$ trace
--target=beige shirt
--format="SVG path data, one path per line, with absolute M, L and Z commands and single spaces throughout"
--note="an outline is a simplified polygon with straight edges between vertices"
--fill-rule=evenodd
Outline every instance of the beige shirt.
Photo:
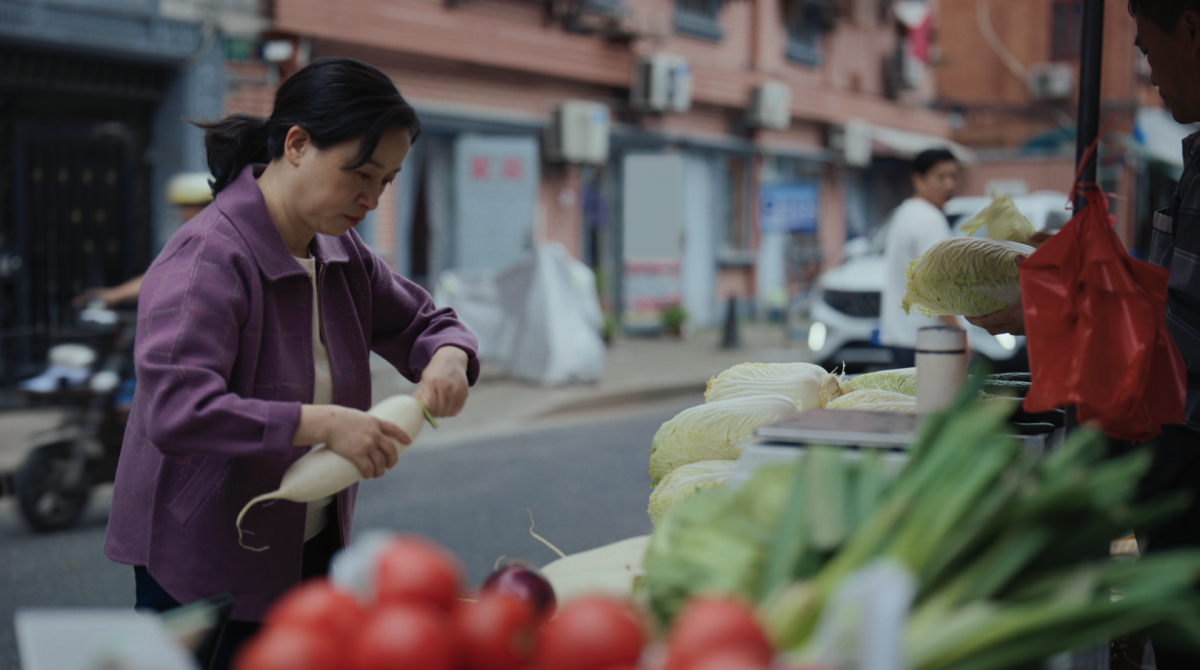
M 297 262 L 309 273 L 313 290 L 313 311 L 312 330 L 314 378 L 314 391 L 313 404 L 332 404 L 333 398 L 332 374 L 328 353 L 322 341 L 320 303 L 317 291 L 316 260 L 310 257 L 304 259 L 296 258 Z M 305 542 L 319 534 L 327 525 L 329 520 L 329 507 L 334 500 L 333 495 L 319 500 L 308 503 L 304 537 Z

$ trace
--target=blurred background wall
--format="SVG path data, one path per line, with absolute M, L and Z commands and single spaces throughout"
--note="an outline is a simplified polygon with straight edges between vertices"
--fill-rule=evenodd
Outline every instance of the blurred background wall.
M 420 114 L 424 129 L 398 181 L 359 231 L 396 269 L 432 289 L 442 271 L 493 272 L 508 266 L 538 242 L 557 242 L 595 270 L 605 312 L 628 329 L 657 324 L 662 309 L 676 303 L 687 309 L 690 327 L 716 327 L 731 296 L 745 314 L 777 314 L 823 270 L 841 262 L 846 239 L 868 234 L 909 192 L 909 160 L 923 148 L 949 145 L 968 165 L 963 195 L 1071 187 L 1080 2 L 1041 0 L 276 0 L 0 0 L 0 333 L 0 378 L 40 361 L 45 335 L 68 322 L 70 299 L 89 286 L 111 285 L 142 271 L 180 223 L 165 199 L 165 182 L 176 173 L 206 169 L 199 132 L 187 122 L 237 112 L 267 115 L 278 83 L 305 64 L 329 55 L 361 58 L 387 71 Z M 1173 187 L 1172 135 L 1142 68 L 1123 3 L 1109 2 L 1105 58 L 1105 105 L 1117 119 L 1102 148 L 1101 182 L 1124 197 L 1117 224 L 1128 244 L 1137 245 L 1147 209 Z

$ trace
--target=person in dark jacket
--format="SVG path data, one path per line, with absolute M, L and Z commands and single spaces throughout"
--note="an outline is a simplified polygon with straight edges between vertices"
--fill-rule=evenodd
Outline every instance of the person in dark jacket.
M 1138 531 L 1139 549 L 1152 553 L 1175 548 L 1200 548 L 1200 133 L 1192 134 L 1183 141 L 1184 170 L 1169 208 L 1155 213 L 1149 261 L 1170 271 L 1166 309 L 1166 323 L 1187 366 L 1186 423 L 1163 426 L 1163 433 L 1153 441 L 1154 464 L 1141 483 L 1141 496 L 1149 498 L 1168 492 L 1189 491 L 1194 502 L 1189 510 L 1165 526 L 1146 533 Z M 1165 105 L 1178 123 L 1192 124 L 1200 121 L 1200 0 L 1129 0 L 1128 8 L 1137 25 L 1137 43 L 1151 70 L 1151 82 L 1157 87 Z M 1025 334 L 1022 306 L 1020 301 L 999 313 L 969 321 L 994 333 Z M 1200 669 L 1200 657 L 1162 645 L 1155 647 L 1158 670 Z
M 104 551 L 111 560 L 134 566 L 138 607 L 162 610 L 227 592 L 235 598 L 232 621 L 216 663 L 224 668 L 236 647 L 253 633 L 270 603 L 303 578 L 326 573 L 332 553 L 349 542 L 357 485 L 325 500 L 304 504 L 285 502 L 253 508 L 244 521 L 261 553 L 242 548 L 235 522 L 239 510 L 254 496 L 277 489 L 285 470 L 317 443 L 355 462 L 366 479 L 381 476 L 398 461 L 392 438 L 406 445 L 411 440 L 398 426 L 365 413 L 372 403 L 369 357 L 375 351 L 418 385 L 414 393 L 436 417 L 458 414 L 479 371 L 476 340 L 450 309 L 438 309 L 423 289 L 393 272 L 353 231 L 396 177 L 420 127 L 416 114 L 385 75 L 370 65 L 350 59 L 325 59 L 305 67 L 280 85 L 270 119 L 239 115 L 203 126 L 215 200 L 173 236 L 145 275 L 140 292 L 135 353 L 138 386 L 121 452 Z

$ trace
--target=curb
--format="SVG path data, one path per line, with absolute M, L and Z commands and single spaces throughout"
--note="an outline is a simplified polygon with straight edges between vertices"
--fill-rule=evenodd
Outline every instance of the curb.
M 667 400 L 689 395 L 703 395 L 707 387 L 707 379 L 699 382 L 686 382 L 656 387 L 617 391 L 586 398 L 570 400 L 534 415 L 534 418 L 545 418 L 565 414 L 613 408 L 650 401 Z

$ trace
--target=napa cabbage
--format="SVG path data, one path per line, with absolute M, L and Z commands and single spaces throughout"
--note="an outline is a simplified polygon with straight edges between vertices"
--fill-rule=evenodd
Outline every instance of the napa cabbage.
M 829 401 L 841 394 L 838 378 L 821 367 L 812 363 L 795 362 L 791 363 L 745 363 L 733 366 L 709 380 L 705 395 L 706 403 L 735 398 L 771 394 L 785 395 L 793 400 L 799 410 L 822 407 Z
M 671 509 L 682 501 L 703 490 L 725 486 L 736 468 L 737 461 L 729 460 L 710 460 L 683 465 L 664 477 L 654 489 L 650 496 L 648 511 L 651 521 L 656 524 Z
M 855 410 L 902 413 L 911 414 L 916 413 L 916 398 L 900 393 L 876 389 L 866 389 L 851 392 L 839 397 L 827 405 L 827 409 Z
M 912 397 L 916 397 L 916 367 L 904 368 L 878 371 L 855 376 L 843 385 L 849 388 L 848 392 L 863 390 L 874 389 L 903 394 Z
M 973 235 L 981 227 L 986 226 L 988 238 L 1009 241 L 1024 244 L 1036 231 L 1030 222 L 1019 210 L 1010 196 L 993 194 L 992 203 L 960 226 L 960 230 L 967 235 Z
M 1013 242 L 981 238 L 955 237 L 942 240 L 933 245 L 919 258 L 911 263 L 906 272 L 906 292 L 901 305 L 907 314 L 914 308 L 925 316 L 958 315 L 973 317 L 986 316 L 1006 307 L 1020 298 L 1020 291 L 1016 258 L 1034 253 L 1033 247 Z
M 635 585 L 635 597 L 647 606 L 659 623 L 666 625 L 687 600 L 697 593 L 734 595 L 744 598 L 754 598 L 765 566 L 770 540 L 781 519 L 799 464 L 771 464 L 759 468 L 745 485 L 736 489 L 721 487 L 699 492 L 670 510 L 660 521 L 653 532 L 643 560 L 644 575 Z
M 712 402 L 687 409 L 662 425 L 653 438 L 650 457 L 650 472 L 653 485 L 657 485 L 666 475 L 683 465 L 708 460 L 733 460 L 739 456 L 743 444 L 757 428 L 779 421 L 798 412 L 795 402 L 787 396 L 776 394 L 734 398 Z

